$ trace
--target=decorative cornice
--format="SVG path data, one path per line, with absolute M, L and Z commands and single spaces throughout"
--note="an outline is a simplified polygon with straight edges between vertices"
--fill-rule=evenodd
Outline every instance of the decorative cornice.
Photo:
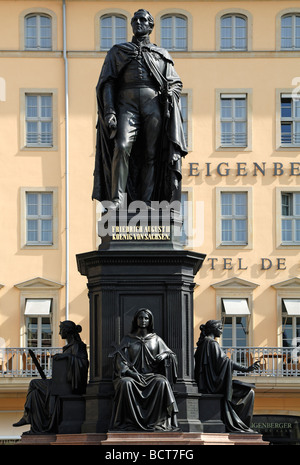
M 206 255 L 185 250 L 179 251 L 159 251 L 155 250 L 151 251 L 115 251 L 98 251 L 77 255 L 77 263 L 79 272 L 83 275 L 87 276 L 88 270 L 94 267 L 106 265 L 118 266 L 122 265 L 126 266 L 143 265 L 187 265 L 191 267 L 194 275 L 198 272 L 201 267 Z
M 256 289 L 259 285 L 243 279 L 236 277 L 234 277 L 229 279 L 210 285 L 214 288 L 218 290 L 220 289 L 224 290 L 225 289 L 235 289 L 233 290 L 240 289 L 247 289 L 252 290 Z
M 62 288 L 64 286 L 61 284 L 44 278 L 38 277 L 32 279 L 16 284 L 14 286 L 20 290 L 46 290 L 44 289 L 51 290 L 57 290 Z
M 278 283 L 271 286 L 277 290 L 288 289 L 286 290 L 298 288 L 297 289 L 299 290 L 300 286 L 300 278 L 296 277 L 294 277 L 289 279 Z

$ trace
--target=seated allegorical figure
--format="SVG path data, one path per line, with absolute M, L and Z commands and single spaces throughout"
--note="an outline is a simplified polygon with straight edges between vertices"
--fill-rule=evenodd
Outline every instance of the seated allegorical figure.
M 218 320 L 209 320 L 206 324 L 200 326 L 201 333 L 197 344 L 197 348 L 195 354 L 195 379 L 197 383 L 199 392 L 209 394 L 224 394 L 223 410 L 222 414 L 224 423 L 228 432 L 243 432 L 254 433 L 251 427 L 254 399 L 254 385 L 234 380 L 232 380 L 233 371 L 251 372 L 259 368 L 259 362 L 256 362 L 252 365 L 248 367 L 241 366 L 228 358 L 221 348 L 219 344 L 215 339 L 221 336 L 223 327 L 222 322 Z
M 177 380 L 177 361 L 176 356 L 159 336 L 153 332 L 153 316 L 151 311 L 147 309 L 139 309 L 133 318 L 131 332 L 123 338 L 119 347 L 114 354 L 114 370 L 113 381 L 115 392 L 111 425 L 111 430 L 120 430 L 169 431 L 178 429 L 176 415 L 178 410 L 171 384 Z
M 16 423 L 12 425 L 16 427 L 23 426 L 27 424 L 31 425 L 30 430 L 23 434 L 53 434 L 57 432 L 59 419 L 60 405 L 60 399 L 59 395 L 53 395 L 53 391 L 54 379 L 34 379 L 30 382 L 24 407 L 24 412 L 23 417 Z M 69 392 L 78 395 L 85 393 L 87 382 L 87 377 L 89 364 L 86 346 L 81 339 L 79 334 L 82 329 L 80 325 L 76 325 L 73 321 L 67 320 L 60 323 L 60 337 L 67 340 L 67 344 L 63 348 L 63 352 L 53 357 L 53 375 L 56 368 L 62 360 L 66 363 L 60 366 L 65 368 L 66 372 L 64 378 L 70 387 Z

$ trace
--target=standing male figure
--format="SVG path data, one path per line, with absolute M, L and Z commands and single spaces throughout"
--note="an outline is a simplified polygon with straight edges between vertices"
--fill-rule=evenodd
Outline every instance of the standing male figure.
M 111 208 L 118 209 L 123 205 L 125 194 L 128 194 L 128 201 L 141 200 L 149 207 L 152 200 L 160 201 L 178 199 L 181 177 L 181 157 L 187 154 L 179 102 L 182 83 L 174 68 L 172 59 L 167 51 L 150 43 L 149 36 L 154 28 L 154 20 L 147 10 L 137 10 L 131 21 L 133 32 L 132 42 L 114 45 L 108 53 L 102 68 L 97 87 L 98 115 L 96 157 L 95 164 L 93 198 L 102 201 L 112 201 Z

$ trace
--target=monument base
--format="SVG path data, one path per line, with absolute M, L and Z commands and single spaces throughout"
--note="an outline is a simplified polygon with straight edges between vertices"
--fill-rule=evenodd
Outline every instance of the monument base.
M 56 440 L 56 435 L 54 434 L 46 434 L 42 435 L 30 434 L 23 433 L 21 437 L 21 441 L 16 444 L 21 445 L 31 445 L 29 446 L 35 445 L 39 445 L 37 446 L 44 445 L 49 445 L 53 444 Z
M 142 432 L 109 432 L 101 434 L 94 433 L 80 434 L 42 435 L 23 435 L 19 444 L 22 445 L 82 445 L 121 446 L 153 446 L 158 447 L 167 445 L 172 446 L 225 445 L 269 445 L 269 442 L 263 440 L 261 434 L 235 433 L 201 433 L 167 432 L 163 433 L 159 432 L 148 433 Z M 174 448 L 173 452 L 177 451 Z
M 109 355 L 112 351 L 112 343 L 119 344 L 125 334 L 130 333 L 132 318 L 139 308 L 149 308 L 154 316 L 155 331 L 175 353 L 178 361 L 177 381 L 174 387 L 175 395 L 179 411 L 177 417 L 179 426 L 183 432 L 202 432 L 198 406 L 198 388 L 193 378 L 194 352 L 193 296 L 195 284 L 194 278 L 202 265 L 206 255 L 184 249 L 180 241 L 182 220 L 181 216 L 175 211 L 160 212 L 151 210 L 133 215 L 120 211 L 105 216 L 98 223 L 98 233 L 102 240 L 98 250 L 77 255 L 78 271 L 87 278 L 88 295 L 90 304 L 90 379 L 86 393 L 86 417 L 82 427 L 81 433 L 105 433 L 109 431 L 114 393 L 112 381 L 113 363 Z

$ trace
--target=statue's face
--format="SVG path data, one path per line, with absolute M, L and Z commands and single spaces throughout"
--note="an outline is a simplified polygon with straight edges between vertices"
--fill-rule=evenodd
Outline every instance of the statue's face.
M 63 324 L 60 324 L 60 328 L 59 326 L 60 330 L 59 333 L 62 339 L 66 339 L 67 337 L 67 331 Z
M 131 23 L 134 36 L 138 36 L 137 37 L 146 35 L 151 33 L 152 29 L 148 19 L 148 14 L 144 12 L 138 12 L 140 13 L 136 13 L 132 19 Z
M 220 337 L 222 335 L 223 331 L 223 327 L 221 323 L 218 323 L 215 327 L 214 332 L 216 337 Z
M 147 313 L 143 311 L 139 313 L 137 319 L 137 323 L 138 327 L 143 328 L 147 328 L 149 326 L 150 320 L 150 319 Z

